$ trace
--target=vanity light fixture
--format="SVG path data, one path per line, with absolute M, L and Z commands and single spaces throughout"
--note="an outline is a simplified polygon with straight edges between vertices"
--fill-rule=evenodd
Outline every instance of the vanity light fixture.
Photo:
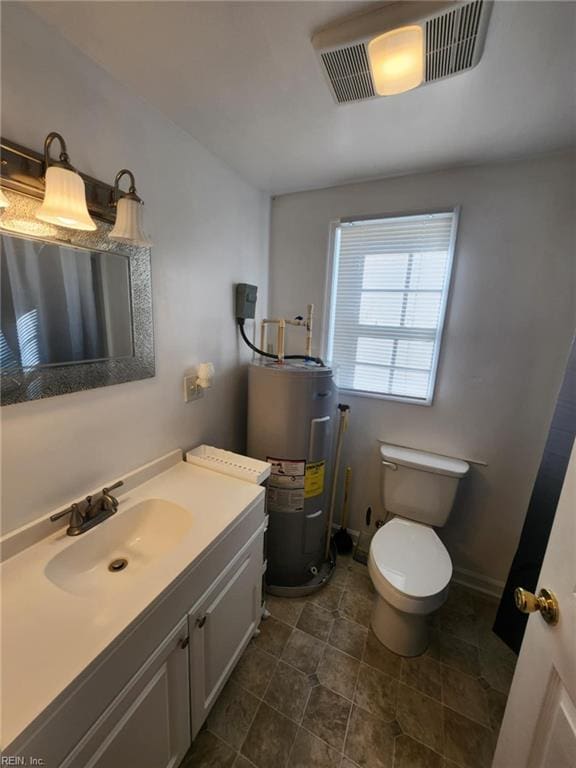
M 10 202 L 0 187 L 0 209 L 4 209 L 10 206 Z
M 81 176 L 70 163 L 65 141 L 59 133 L 51 131 L 45 139 L 44 152 L 45 189 L 43 202 L 35 217 L 43 221 L 67 228 L 86 231 L 92 231 L 98 228 L 88 212 L 84 182 Z M 61 150 L 58 161 L 50 158 L 50 147 L 55 139 L 60 143 Z
M 145 233 L 143 227 L 143 202 L 136 192 L 134 174 L 129 169 L 121 169 L 116 176 L 112 194 L 111 205 L 116 207 L 116 222 L 108 237 L 112 240 L 143 247 L 150 247 L 152 243 L 149 237 Z M 124 175 L 129 176 L 130 182 L 129 192 L 120 195 L 119 183 Z
M 389 96 L 399 94 L 417 87 L 421 84 L 424 78 L 424 39 L 423 30 L 420 25 L 410 25 L 387 32 L 372 39 L 368 44 L 368 56 L 376 93 L 381 96 Z

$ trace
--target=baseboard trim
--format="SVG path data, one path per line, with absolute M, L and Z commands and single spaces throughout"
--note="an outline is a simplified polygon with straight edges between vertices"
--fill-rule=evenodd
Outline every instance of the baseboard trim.
M 355 545 L 357 545 L 359 539 L 360 533 L 359 531 L 348 528 L 346 530 L 351 537 Z M 332 530 L 333 534 L 340 530 L 340 524 L 332 524 Z
M 455 567 L 453 573 L 453 580 L 454 582 L 483 593 L 495 598 L 500 599 L 504 589 L 504 582 L 492 578 L 467 569 Z

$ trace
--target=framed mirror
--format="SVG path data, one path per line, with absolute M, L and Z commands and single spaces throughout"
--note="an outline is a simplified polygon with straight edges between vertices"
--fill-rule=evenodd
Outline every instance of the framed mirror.
M 70 231 L 55 227 L 68 238 L 68 242 L 52 237 L 40 237 L 6 228 L 4 218 L 0 230 L 0 366 L 1 405 L 5 405 L 150 377 L 155 374 L 149 249 L 111 243 L 105 236 L 108 225 L 102 224 L 96 233 L 78 232 L 72 240 Z

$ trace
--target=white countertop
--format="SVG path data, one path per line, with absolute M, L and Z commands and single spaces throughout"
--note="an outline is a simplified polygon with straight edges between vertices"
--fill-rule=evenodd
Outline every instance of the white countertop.
M 0 577 L 2 585 L 1 627 L 2 717 L 2 746 L 7 747 L 61 693 L 157 598 L 248 509 L 264 495 L 264 488 L 181 462 L 121 496 L 117 515 L 121 515 L 139 502 L 153 497 L 179 504 L 193 515 L 193 525 L 167 556 L 161 558 L 142 571 L 129 590 L 119 590 L 114 600 L 103 601 L 99 596 L 74 594 L 57 587 L 45 574 L 46 565 L 56 555 L 97 530 L 99 526 L 77 537 L 68 537 L 63 528 L 0 565 Z

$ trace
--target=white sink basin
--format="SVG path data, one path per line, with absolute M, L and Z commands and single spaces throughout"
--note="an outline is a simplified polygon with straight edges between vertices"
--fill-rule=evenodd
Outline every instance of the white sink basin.
M 159 499 L 147 499 L 122 512 L 117 513 L 86 533 L 80 535 L 65 549 L 48 562 L 45 569 L 46 576 L 57 586 L 70 593 L 80 595 L 112 591 L 130 586 L 137 574 L 174 549 L 192 526 L 193 518 L 189 511 L 172 502 Z M 111 570 L 111 564 L 115 561 L 121 561 L 116 563 L 118 570 Z

